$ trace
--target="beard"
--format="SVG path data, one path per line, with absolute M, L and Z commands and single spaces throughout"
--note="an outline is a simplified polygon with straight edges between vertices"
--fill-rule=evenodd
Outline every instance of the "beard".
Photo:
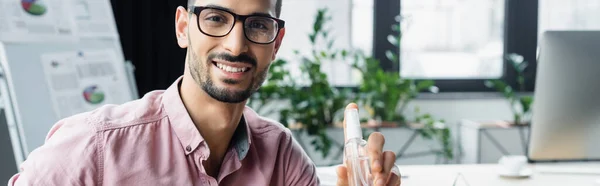
M 242 54 L 238 56 L 234 56 L 224 53 L 210 53 L 205 61 L 202 61 L 199 57 L 194 54 L 193 49 L 188 51 L 189 56 L 188 63 L 189 63 L 188 67 L 194 81 L 212 98 L 221 102 L 230 103 L 240 103 L 248 99 L 261 86 L 265 79 L 270 65 L 268 65 L 263 69 L 256 69 L 257 67 L 257 63 L 255 59 L 245 54 Z M 257 74 L 253 76 L 249 85 L 243 90 L 232 90 L 225 87 L 218 87 L 215 82 L 219 80 L 213 80 L 210 75 L 210 70 L 212 63 L 212 59 L 221 59 L 233 62 L 237 62 L 251 64 L 253 65 L 253 69 L 257 70 Z M 232 79 L 222 79 L 223 83 L 231 85 L 242 83 Z

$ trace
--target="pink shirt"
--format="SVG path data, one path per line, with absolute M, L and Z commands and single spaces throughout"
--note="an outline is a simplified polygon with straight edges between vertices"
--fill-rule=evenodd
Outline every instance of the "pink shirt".
M 166 90 L 150 92 L 140 99 L 121 105 L 104 106 L 94 111 L 73 116 L 57 122 L 52 128 L 46 138 L 45 144 L 31 152 L 27 159 L 21 166 L 21 171 L 10 179 L 8 185 L 145 185 L 247 185 L 274 186 L 319 185 L 315 166 L 293 138 L 290 131 L 277 122 L 260 117 L 251 108 L 246 108 L 243 113 L 243 118 L 231 141 L 230 148 L 224 157 L 218 177 L 207 176 L 202 162 L 209 157 L 210 150 L 192 121 L 179 96 L 178 85 L 182 78 L 180 78 Z

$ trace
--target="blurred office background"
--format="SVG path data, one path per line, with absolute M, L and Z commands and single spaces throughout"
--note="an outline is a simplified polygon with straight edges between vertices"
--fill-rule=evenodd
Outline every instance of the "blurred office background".
M 600 30 L 600 1 L 594 0 L 350 0 L 283 0 L 282 19 L 286 21 L 286 34 L 278 58 L 285 62 L 280 69 L 290 73 L 282 80 L 274 80 L 288 87 L 291 80 L 298 80 L 299 86 L 310 89 L 310 83 L 305 75 L 312 72 L 301 67 L 307 64 L 298 55 L 321 59 L 320 72 L 326 74 L 328 86 L 335 91 L 349 90 L 350 94 L 344 103 L 351 101 L 360 102 L 366 132 L 381 131 L 386 137 L 385 148 L 396 152 L 398 165 L 485 163 L 496 163 L 502 155 L 524 155 L 527 142 L 528 112 L 515 124 L 515 114 L 523 113 L 522 104 L 513 104 L 489 82 L 499 80 L 512 87 L 516 97 L 531 96 L 534 90 L 538 44 L 541 34 L 547 30 Z M 156 0 L 148 1 L 112 0 L 111 2 L 124 57 L 135 66 L 135 81 L 139 98 L 151 90 L 166 88 L 183 73 L 185 51 L 177 46 L 174 31 L 175 9 L 186 4 L 186 0 Z M 318 166 L 327 166 L 341 163 L 341 149 L 343 134 L 340 126 L 339 105 L 314 107 L 316 112 L 328 112 L 330 117 L 317 124 L 303 124 L 303 106 L 291 104 L 289 91 L 258 92 L 281 104 L 266 103 L 255 97 L 250 106 L 261 107 L 262 114 L 279 121 L 291 128 L 298 140 Z M 415 97 L 402 103 L 404 110 L 385 118 L 373 111 L 379 106 L 357 95 L 360 86 L 365 84 L 363 76 L 375 76 L 377 71 L 362 73 L 351 65 L 356 61 L 367 63 L 370 56 L 380 62 L 378 66 L 384 73 L 398 73 L 401 79 L 426 87 L 415 91 L 397 87 L 399 95 Z M 0 125 L 0 180 L 6 180 L 17 171 L 13 150 L 6 125 Z M 314 30 L 318 12 L 324 9 L 330 20 L 326 20 L 324 27 L 329 39 L 312 46 L 309 36 Z M 332 59 L 311 55 L 313 47 L 328 54 L 338 54 Z M 521 73 L 512 66 L 522 61 L 529 63 Z M 293 107 L 291 117 L 282 117 L 280 110 Z M 391 99 L 389 94 L 379 92 L 380 96 Z M 364 93 L 378 94 L 376 91 L 360 90 Z M 399 47 L 394 44 L 400 33 Z M 525 79 L 524 84 L 518 84 L 521 77 Z M 314 133 L 323 130 L 325 136 Z M 354 54 L 362 53 L 355 61 Z M 397 24 L 398 32 L 391 28 Z M 328 47 L 330 39 L 336 41 Z M 348 54 L 347 58 L 342 58 L 342 53 Z M 326 102 L 334 97 L 325 97 Z

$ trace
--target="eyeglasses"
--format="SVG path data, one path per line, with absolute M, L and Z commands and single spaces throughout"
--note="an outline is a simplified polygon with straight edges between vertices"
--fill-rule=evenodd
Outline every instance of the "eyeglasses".
M 214 37 L 222 37 L 228 35 L 234 27 L 236 21 L 238 20 L 242 21 L 244 27 L 243 28 L 245 36 L 251 42 L 259 44 L 269 44 L 273 42 L 278 35 L 281 28 L 284 28 L 285 21 L 265 15 L 239 15 L 224 9 L 210 7 L 196 6 L 191 6 L 190 8 L 197 17 L 197 22 L 198 28 L 203 34 Z

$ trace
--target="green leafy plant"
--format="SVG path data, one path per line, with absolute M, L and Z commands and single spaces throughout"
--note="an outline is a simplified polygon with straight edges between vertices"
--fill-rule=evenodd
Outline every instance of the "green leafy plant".
M 423 138 L 438 140 L 442 148 L 440 152 L 446 159 L 453 159 L 453 147 L 449 128 L 445 127 L 444 120 L 437 120 L 429 114 L 421 114 L 417 108 L 416 116 L 414 120 L 408 119 L 405 115 L 405 110 L 408 104 L 422 92 L 425 91 L 437 92 L 437 88 L 434 81 L 430 80 L 422 80 L 418 81 L 402 77 L 398 70 L 386 71 L 381 67 L 379 60 L 372 57 L 365 56 L 360 52 L 356 52 L 353 67 L 361 72 L 362 75 L 357 102 L 367 109 L 372 119 L 378 122 L 392 122 L 398 125 L 407 125 L 411 123 L 417 123 L 420 127 L 415 130 L 418 130 Z M 396 17 L 397 23 L 392 26 L 392 31 L 396 32 L 388 37 L 388 41 L 399 49 L 401 42 L 402 35 L 401 28 L 402 17 Z M 400 62 L 400 55 L 399 50 L 394 51 L 388 50 L 385 56 L 397 67 Z
M 350 90 L 346 89 L 338 89 L 332 86 L 329 82 L 326 74 L 321 71 L 321 64 L 337 60 L 347 57 L 347 52 L 344 50 L 337 50 L 333 49 L 334 39 L 331 38 L 331 32 L 327 27 L 327 23 L 332 19 L 327 9 L 319 9 L 314 20 L 312 32 L 308 36 L 311 46 L 310 54 L 302 54 L 298 51 L 295 51 L 296 59 L 300 61 L 300 77 L 293 77 L 289 70 L 282 67 L 288 62 L 282 59 L 275 61 L 269 70 L 269 76 L 266 84 L 257 93 L 253 98 L 252 105 L 261 105 L 268 104 L 274 99 L 281 101 L 287 101 L 291 106 L 279 109 L 280 122 L 289 127 L 292 125 L 302 131 L 306 131 L 308 135 L 314 137 L 311 142 L 316 151 L 321 152 L 323 157 L 327 157 L 333 143 L 326 133 L 326 129 L 337 121 L 335 116 L 342 110 L 349 100 Z
M 489 80 L 485 82 L 486 86 L 494 89 L 503 94 L 504 97 L 509 101 L 511 110 L 513 114 L 513 120 L 514 124 L 519 125 L 526 124 L 530 120 L 531 114 L 531 106 L 533 102 L 533 97 L 525 95 L 520 96 L 515 93 L 515 88 L 514 88 L 504 81 L 499 79 L 494 80 Z M 524 60 L 523 56 L 513 53 L 507 55 L 506 58 L 510 65 L 517 73 L 517 77 L 516 81 L 518 86 L 518 91 L 523 92 L 525 91 L 525 83 L 526 79 L 524 73 L 524 72 L 528 66 L 528 62 Z
M 416 81 L 412 79 L 403 78 L 398 70 L 386 71 L 381 67 L 379 60 L 372 57 L 365 56 L 360 52 L 356 52 L 355 61 L 352 66 L 361 72 L 362 78 L 359 88 L 359 100 L 367 109 L 372 117 L 377 120 L 384 121 L 394 121 L 400 124 L 406 123 L 407 121 L 404 115 L 404 111 L 409 102 L 418 96 L 419 93 L 428 90 L 434 90 L 438 89 L 434 85 L 434 81 L 426 80 Z M 399 15 L 396 19 L 398 22 L 392 26 L 392 30 L 396 33 L 388 36 L 388 41 L 396 47 L 400 47 L 400 43 L 402 35 L 400 28 L 400 19 Z M 386 57 L 397 67 L 400 61 L 400 55 L 398 51 L 387 50 Z
M 270 67 L 267 81 L 253 97 L 249 103 L 265 113 L 273 113 L 277 108 L 268 105 L 276 105 L 282 101 L 287 101 L 291 107 L 279 108 L 280 122 L 287 126 L 299 124 L 301 129 L 314 137 L 311 142 L 316 151 L 320 151 L 323 157 L 327 156 L 332 145 L 332 141 L 327 136 L 326 129 L 336 122 L 336 117 L 343 113 L 343 109 L 350 99 L 362 105 L 370 113 L 371 117 L 384 121 L 394 121 L 400 124 L 406 124 L 410 122 L 404 115 L 404 111 L 408 104 L 412 100 L 422 91 L 436 89 L 432 80 L 418 81 L 402 78 L 397 71 L 388 72 L 382 69 L 377 59 L 363 55 L 361 51 L 352 51 L 333 49 L 334 40 L 330 37 L 330 31 L 326 27 L 331 18 L 327 13 L 328 9 L 319 9 L 315 18 L 312 31 L 308 36 L 311 46 L 310 54 L 304 55 L 295 50 L 297 60 L 301 60 L 300 67 L 301 73 L 300 77 L 292 77 L 290 71 L 284 67 L 288 62 L 283 59 L 276 60 Z M 362 80 L 357 95 L 351 94 L 351 90 L 335 88 L 328 82 L 326 74 L 321 71 L 321 64 L 331 61 L 348 58 L 349 55 L 354 57 L 352 66 L 362 73 Z M 430 114 L 418 114 L 414 121 L 422 123 L 424 127 L 418 130 L 425 139 L 439 139 L 444 149 L 444 156 L 452 158 L 452 150 L 449 129 L 439 127 L 440 121 L 435 120 Z M 396 46 L 400 46 L 400 24 L 391 26 L 398 35 L 392 35 L 387 39 Z M 387 57 L 395 63 L 399 63 L 399 56 L 397 52 L 387 51 Z M 298 78 L 305 82 L 297 82 Z M 327 46 L 320 49 L 319 46 Z
M 397 124 L 403 124 L 407 122 L 407 120 L 403 114 L 409 102 L 418 96 L 419 93 L 425 90 L 435 89 L 433 81 L 427 80 L 417 82 L 411 79 L 403 79 L 397 71 L 391 72 L 384 71 L 381 67 L 379 62 L 380 61 L 372 57 L 365 57 L 364 60 L 365 64 L 363 65 L 353 64 L 354 68 L 359 70 L 362 75 L 362 80 L 359 89 L 359 95 L 358 100 L 369 112 L 372 118 L 381 121 L 389 121 L 400 122 Z
M 327 9 L 319 9 L 314 21 L 312 33 L 308 34 L 311 46 L 311 51 L 309 55 L 303 55 L 296 51 L 296 53 L 301 62 L 300 68 L 302 73 L 300 78 L 307 81 L 308 86 L 295 86 L 290 101 L 291 107 L 281 110 L 280 114 L 282 122 L 294 121 L 302 126 L 301 129 L 305 130 L 309 135 L 317 137 L 310 142 L 316 150 L 320 151 L 323 157 L 327 156 L 331 147 L 331 141 L 326 133 L 326 129 L 335 122 L 335 114 L 339 111 L 343 109 L 348 100 L 349 90 L 339 90 L 331 85 L 328 80 L 327 75 L 321 71 L 321 64 L 336 60 L 347 55 L 345 51 L 333 49 L 334 39 L 331 38 L 330 31 L 326 27 L 328 22 L 332 19 Z M 324 42 L 327 47 L 323 48 L 319 48 Z
M 280 102 L 287 100 L 290 95 L 294 89 L 295 84 L 290 81 L 290 71 L 286 68 L 288 63 L 285 59 L 277 59 L 270 65 L 267 77 L 265 82 L 255 94 L 254 93 L 248 103 L 258 114 L 265 115 L 275 113 Z M 282 123 L 285 125 L 288 123 Z
M 442 149 L 436 153 L 440 155 L 449 160 L 454 158 L 452 138 L 451 137 L 451 132 L 449 128 L 445 124 L 445 120 L 438 120 L 434 118 L 429 114 L 421 114 L 419 108 L 415 108 L 415 113 L 416 115 L 415 122 L 421 124 L 423 127 L 419 131 L 421 135 L 424 139 L 437 140 Z

